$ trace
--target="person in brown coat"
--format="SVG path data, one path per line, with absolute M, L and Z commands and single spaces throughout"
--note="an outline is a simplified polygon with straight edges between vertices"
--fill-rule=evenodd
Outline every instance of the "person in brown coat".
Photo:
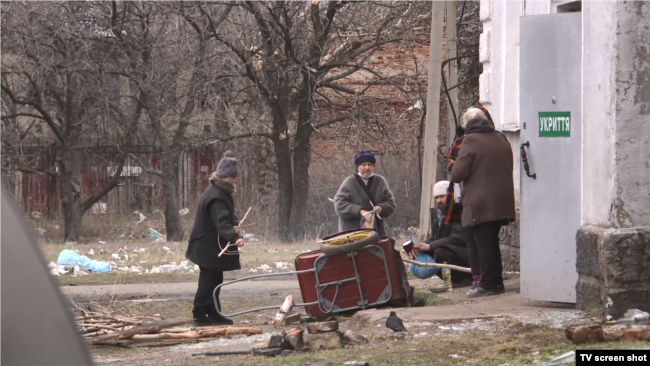
M 482 110 L 472 107 L 467 110 L 461 119 L 461 126 L 467 131 L 451 174 L 451 182 L 462 183 L 461 197 L 463 202 L 462 225 L 466 236 L 470 265 L 480 269 L 481 278 L 477 286 L 468 293 L 468 297 L 478 297 L 504 293 L 501 256 L 498 237 L 501 227 L 515 221 L 515 209 L 513 171 L 513 156 L 510 145 L 503 135 L 495 131 L 494 125 L 488 120 Z

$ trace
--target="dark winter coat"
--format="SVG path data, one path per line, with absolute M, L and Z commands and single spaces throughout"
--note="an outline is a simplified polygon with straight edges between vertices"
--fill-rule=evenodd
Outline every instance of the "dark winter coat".
M 235 213 L 234 202 L 231 196 L 222 189 L 211 183 L 201 197 L 196 212 L 194 225 L 190 236 L 188 248 L 186 254 L 186 258 L 199 266 L 218 271 L 229 271 L 241 269 L 239 259 L 238 248 L 234 246 L 230 247 L 219 259 L 219 254 L 228 243 L 234 243 L 240 238 L 233 227 L 239 225 Z
M 362 228 L 362 217 L 360 213 L 361 210 L 372 211 L 373 208 L 368 197 L 354 174 L 344 180 L 335 196 L 334 203 L 336 211 L 339 216 L 339 230 L 344 231 Z M 383 176 L 375 175 L 369 179 L 368 184 L 369 189 L 377 202 L 372 202 L 383 209 L 379 215 L 384 219 L 392 215 L 396 206 L 395 200 L 392 191 L 390 190 L 386 181 Z M 380 235 L 384 236 L 385 233 L 382 221 L 381 226 L 377 228 Z
M 438 208 L 431 208 L 431 234 L 424 242 L 430 245 L 430 250 L 424 253 L 431 255 L 430 256 L 435 259 L 435 250 L 439 248 L 445 248 L 450 250 L 469 263 L 469 259 L 467 249 L 465 237 L 462 231 L 462 227 L 460 223 L 453 223 L 443 226 L 438 217 Z
M 462 213 L 462 227 L 469 227 L 488 222 L 499 222 L 506 224 L 515 220 L 515 209 L 513 171 L 513 155 L 509 143 L 493 128 L 495 127 L 486 120 L 477 119 L 469 121 L 465 135 L 451 174 L 451 181 L 455 183 L 464 183 L 461 197 L 463 206 Z

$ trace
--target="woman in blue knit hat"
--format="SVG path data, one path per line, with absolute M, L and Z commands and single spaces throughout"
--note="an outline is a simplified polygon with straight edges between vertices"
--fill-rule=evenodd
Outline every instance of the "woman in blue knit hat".
M 339 230 L 344 231 L 362 228 L 373 224 L 381 237 L 385 237 L 386 233 L 383 220 L 393 213 L 396 205 L 394 197 L 384 177 L 374 174 L 376 161 L 374 153 L 369 150 L 365 149 L 357 153 L 354 160 L 356 172 L 343 181 L 335 197 L 334 202 L 336 211 L 339 216 Z

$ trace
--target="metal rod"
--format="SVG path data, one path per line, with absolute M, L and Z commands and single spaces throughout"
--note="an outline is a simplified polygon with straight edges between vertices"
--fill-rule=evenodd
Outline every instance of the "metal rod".
M 219 308 L 216 294 L 219 289 L 224 286 L 230 284 L 256 278 L 268 277 L 272 277 L 297 274 L 310 273 L 315 273 L 316 269 L 309 269 L 311 270 L 298 271 L 294 271 L 281 273 L 277 273 L 265 274 L 249 276 L 222 283 L 216 287 L 213 291 L 213 299 L 214 305 L 218 314 L 225 317 L 239 315 L 245 313 L 252 311 L 246 311 L 228 315 L 222 314 Z M 254 309 L 255 311 L 259 310 L 270 309 L 276 308 L 278 306 L 272 306 L 274 307 L 269 307 Z M 298 304 L 293 306 L 303 306 L 312 305 L 312 303 L 307 304 Z
M 355 273 L 355 278 L 358 286 L 360 297 L 360 305 L 362 309 L 365 309 L 364 304 L 365 304 L 363 296 L 363 294 L 361 286 L 361 280 L 358 271 L 356 263 L 355 256 L 359 253 L 357 252 L 352 252 L 348 254 L 351 257 Z

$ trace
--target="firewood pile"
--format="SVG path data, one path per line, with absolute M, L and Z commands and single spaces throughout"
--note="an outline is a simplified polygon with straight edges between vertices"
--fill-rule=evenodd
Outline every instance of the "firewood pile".
M 194 321 L 189 318 L 177 318 L 164 320 L 159 317 L 132 317 L 102 314 L 87 312 L 82 316 L 77 316 L 75 320 L 80 331 L 91 345 L 129 346 L 137 343 L 141 345 L 154 342 L 157 346 L 177 344 L 181 342 L 192 342 L 213 340 L 219 338 L 228 338 L 233 335 L 248 335 L 261 334 L 263 329 L 254 327 L 225 327 L 221 326 L 213 327 L 196 327 L 188 326 Z

